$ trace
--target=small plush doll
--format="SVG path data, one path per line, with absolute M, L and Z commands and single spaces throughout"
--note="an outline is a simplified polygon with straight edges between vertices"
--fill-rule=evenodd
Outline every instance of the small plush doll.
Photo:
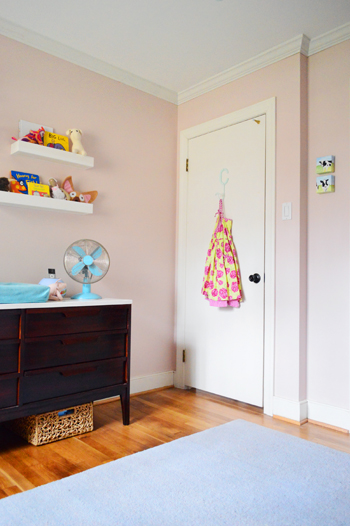
M 51 196 L 52 198 L 57 199 L 63 199 L 69 200 L 69 198 L 68 194 L 64 189 L 60 188 L 56 179 L 52 177 L 49 181 Z
M 6 192 L 10 191 L 9 184 L 9 180 L 5 177 L 0 177 L 0 191 L 4 191 Z
M 67 288 L 66 284 L 60 281 L 57 281 L 56 283 L 49 285 L 50 292 L 49 293 L 49 300 L 60 301 L 63 299 L 62 295 Z
M 87 154 L 82 145 L 81 141 L 82 131 L 79 129 L 71 129 L 67 130 L 66 135 L 71 138 L 72 144 L 72 153 L 80 154 L 81 155 L 86 156 Z
M 98 191 L 81 192 L 77 192 L 74 188 L 71 175 L 63 181 L 62 186 L 63 190 L 67 192 L 69 197 L 69 200 L 76 201 L 84 203 L 92 203 L 96 198 L 98 194 Z

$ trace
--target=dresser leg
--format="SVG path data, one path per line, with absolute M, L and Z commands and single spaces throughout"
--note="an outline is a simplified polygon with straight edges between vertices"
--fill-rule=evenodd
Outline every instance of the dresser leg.
M 120 394 L 121 405 L 122 409 L 123 423 L 125 425 L 129 425 L 130 421 L 130 393 L 127 391 L 122 394 Z

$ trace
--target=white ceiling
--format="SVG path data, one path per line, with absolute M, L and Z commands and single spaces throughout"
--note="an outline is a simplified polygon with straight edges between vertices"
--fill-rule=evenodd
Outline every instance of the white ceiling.
M 30 0 L 0 0 L 0 32 L 16 39 L 16 31 L 22 29 L 38 39 L 38 34 L 66 46 L 71 50 L 76 50 L 177 93 L 182 92 L 201 82 L 302 34 L 312 39 L 350 22 L 350 0 L 123 0 L 60 0 L 56 1 Z M 1 30 L 8 22 L 7 30 Z

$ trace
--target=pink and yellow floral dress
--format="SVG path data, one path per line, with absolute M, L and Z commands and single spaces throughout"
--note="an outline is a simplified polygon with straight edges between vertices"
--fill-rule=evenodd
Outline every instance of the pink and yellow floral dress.
M 206 259 L 204 276 L 203 280 L 202 293 L 209 302 L 211 306 L 222 307 L 232 306 L 233 307 L 239 307 L 242 300 L 242 294 L 239 267 L 236 252 L 231 234 L 232 220 L 223 217 L 222 206 L 222 200 L 220 200 L 217 223 L 212 237 L 210 243 Z

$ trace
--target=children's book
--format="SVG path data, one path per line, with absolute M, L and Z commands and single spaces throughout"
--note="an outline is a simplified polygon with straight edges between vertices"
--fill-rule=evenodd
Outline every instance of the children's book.
M 47 146 L 53 148 L 69 151 L 69 142 L 68 137 L 56 134 L 46 131 L 45 130 L 44 137 L 44 146 Z
M 30 182 L 39 183 L 40 179 L 38 175 L 27 173 L 15 171 L 10 171 L 10 179 L 14 180 L 18 183 L 11 183 L 11 191 L 17 193 L 28 194 L 28 188 L 27 183 Z
M 49 185 L 43 184 L 39 184 L 32 182 L 28 182 L 28 194 L 31 195 L 39 196 L 44 197 L 50 197 L 50 189 Z

